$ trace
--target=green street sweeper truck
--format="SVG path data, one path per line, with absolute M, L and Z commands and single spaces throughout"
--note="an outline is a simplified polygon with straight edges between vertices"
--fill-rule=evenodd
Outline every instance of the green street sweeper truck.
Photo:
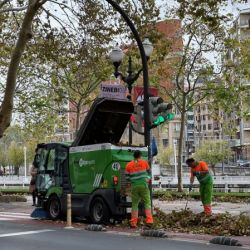
M 102 98 L 97 98 L 94 102 L 81 126 L 73 143 L 54 143 L 38 144 L 34 161 L 34 165 L 38 168 L 38 172 L 36 182 L 39 204 L 46 210 L 52 219 L 57 219 L 66 214 L 67 204 L 67 194 L 71 194 L 72 206 L 72 215 L 75 217 L 84 217 L 88 219 L 93 223 L 103 223 L 107 222 L 112 218 L 122 218 L 128 213 L 131 206 L 126 190 L 127 185 L 124 172 L 126 164 L 133 159 L 133 151 L 138 149 L 142 151 L 143 157 L 147 159 L 147 147 L 122 146 L 120 141 L 134 109 L 133 102 L 126 100 L 121 100 Z

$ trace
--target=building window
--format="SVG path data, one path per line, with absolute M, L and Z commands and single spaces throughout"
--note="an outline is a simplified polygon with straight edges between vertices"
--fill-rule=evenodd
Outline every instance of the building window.
M 192 115 L 188 115 L 187 118 L 188 120 L 192 120 L 193 122 L 194 116 Z
M 203 125 L 203 130 L 206 130 L 206 125 Z
M 206 115 L 203 115 L 203 119 L 205 122 L 206 118 Z
M 168 145 L 168 139 L 162 139 L 162 143 L 164 147 L 167 147 Z
M 175 131 L 180 131 L 180 124 L 178 123 L 176 124 L 175 125 Z
M 208 130 L 211 130 L 212 128 L 212 124 L 208 124 Z

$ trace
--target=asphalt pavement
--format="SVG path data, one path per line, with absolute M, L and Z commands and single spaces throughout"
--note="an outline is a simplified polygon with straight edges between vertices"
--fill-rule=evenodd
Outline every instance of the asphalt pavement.
M 67 229 L 58 228 L 51 226 L 16 224 L 12 222 L 1 222 L 0 233 L 0 245 L 1 250 L 30 250 L 39 249 L 54 250 L 58 249 L 63 250 L 75 249 L 88 250 L 137 250 L 141 249 L 146 250 L 204 250 L 218 250 L 229 249 L 225 246 L 215 245 L 202 242 L 193 242 L 193 240 L 186 241 L 176 240 L 165 238 L 160 239 L 152 238 L 144 238 L 139 236 L 127 235 L 123 235 L 105 232 L 90 232 L 85 230 Z
M 34 220 L 30 217 L 30 213 L 35 209 L 31 205 L 31 197 L 28 197 L 28 202 L 0 203 L 0 250 L 44 249 L 48 250 L 53 249 L 67 250 L 72 249 L 95 249 L 110 250 L 115 249 L 122 250 L 145 249 L 143 250 L 152 249 L 156 250 L 160 249 L 169 250 L 176 249 L 181 250 L 212 249 L 229 249 L 225 246 L 208 244 L 209 240 L 215 236 L 170 232 L 166 232 L 169 238 L 158 239 L 156 238 L 144 238 L 140 236 L 140 231 L 127 228 L 113 227 L 107 227 L 107 232 L 89 232 L 84 229 L 86 225 L 82 223 L 75 223 L 73 230 L 65 229 L 65 221 L 56 222 L 45 220 Z M 154 205 L 159 206 L 167 212 L 174 209 L 178 210 L 185 207 L 184 201 L 168 202 L 160 202 L 154 201 Z M 243 244 L 250 249 L 250 237 L 232 237 L 239 240 Z M 197 201 L 192 201 L 187 205 L 194 209 L 203 210 Z M 249 204 L 236 204 L 243 210 L 249 210 Z

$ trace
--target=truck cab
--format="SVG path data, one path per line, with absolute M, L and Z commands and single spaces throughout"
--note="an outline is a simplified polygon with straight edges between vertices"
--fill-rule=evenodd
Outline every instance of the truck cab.
M 147 147 L 124 146 L 120 145 L 120 140 L 125 129 L 133 112 L 133 106 L 132 102 L 125 100 L 118 100 L 102 98 L 96 99 L 82 124 L 75 140 L 70 144 L 58 143 L 38 144 L 34 161 L 35 165 L 38 169 L 36 185 L 40 204 L 48 213 L 52 219 L 56 219 L 66 214 L 67 200 L 67 194 L 71 194 L 72 200 L 72 215 L 76 217 L 84 217 L 95 223 L 103 223 L 107 222 L 112 218 L 120 218 L 126 215 L 131 206 L 124 171 L 127 163 L 133 159 L 133 152 L 137 149 L 141 150 L 144 158 L 147 158 Z

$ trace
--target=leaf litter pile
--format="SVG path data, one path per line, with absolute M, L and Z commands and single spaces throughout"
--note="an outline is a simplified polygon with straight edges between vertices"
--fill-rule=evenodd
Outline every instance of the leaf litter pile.
M 202 234 L 222 235 L 227 236 L 250 236 L 250 217 L 244 214 L 241 214 L 237 216 L 233 216 L 228 213 L 215 214 L 211 216 L 205 216 L 204 213 L 195 214 L 190 210 L 172 211 L 171 213 L 167 214 L 156 208 L 156 214 L 154 217 L 154 224 L 152 229 L 161 229 L 170 230 L 176 232 L 180 232 Z M 122 222 L 123 225 L 128 225 L 128 220 Z M 139 225 L 143 226 L 143 219 L 141 218 Z

